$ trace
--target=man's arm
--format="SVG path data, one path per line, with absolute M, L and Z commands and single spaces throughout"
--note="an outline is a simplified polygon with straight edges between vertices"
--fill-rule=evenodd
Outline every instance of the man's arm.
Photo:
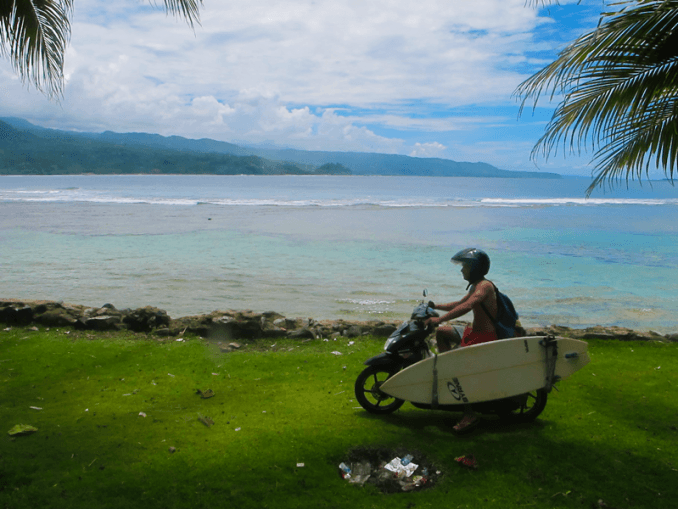
M 446 311 L 450 311 L 464 302 L 470 297 L 470 293 L 467 293 L 461 300 L 444 304 L 437 304 L 435 305 L 435 309 Z
M 430 323 L 434 325 L 460 317 L 473 310 L 473 308 L 485 300 L 493 288 L 491 284 L 482 284 L 482 282 L 472 288 L 474 289 L 461 300 L 457 302 L 448 304 L 441 306 L 436 306 L 436 309 L 441 309 L 446 310 L 447 306 L 451 306 L 446 314 L 440 317 L 428 319 L 426 323 Z

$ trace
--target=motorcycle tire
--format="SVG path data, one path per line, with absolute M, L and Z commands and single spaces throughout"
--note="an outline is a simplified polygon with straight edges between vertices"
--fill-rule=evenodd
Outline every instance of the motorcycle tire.
M 392 397 L 384 393 L 380 390 L 380 386 L 389 378 L 398 371 L 381 366 L 369 366 L 358 375 L 355 384 L 355 394 L 358 401 L 362 407 L 370 413 L 379 414 L 388 414 L 397 410 L 404 404 L 404 400 Z
M 548 394 L 545 389 L 538 389 L 538 390 L 530 392 L 518 397 L 521 398 L 520 405 L 517 409 L 498 415 L 503 421 L 514 423 L 526 423 L 533 422 L 543 411 L 547 402 Z

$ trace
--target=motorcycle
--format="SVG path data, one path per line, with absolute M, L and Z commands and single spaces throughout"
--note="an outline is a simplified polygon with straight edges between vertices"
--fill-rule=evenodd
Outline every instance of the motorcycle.
M 363 363 L 368 366 L 358 376 L 355 383 L 355 397 L 363 408 L 372 414 L 389 414 L 399 409 L 406 401 L 391 396 L 380 390 L 381 385 L 389 378 L 405 368 L 434 355 L 427 339 L 436 328 L 425 323 L 428 318 L 440 316 L 435 310 L 433 301 L 425 302 L 428 291 L 424 290 L 424 299 L 414 309 L 409 320 L 401 324 L 386 340 L 383 353 L 370 358 Z M 516 422 L 530 422 L 536 419 L 544 409 L 549 392 L 544 388 L 529 393 L 502 399 L 476 403 L 471 405 L 475 412 L 483 414 L 493 414 L 505 421 Z M 445 405 L 434 405 L 411 402 L 416 407 L 422 409 L 431 409 L 460 412 L 464 410 L 463 404 Z

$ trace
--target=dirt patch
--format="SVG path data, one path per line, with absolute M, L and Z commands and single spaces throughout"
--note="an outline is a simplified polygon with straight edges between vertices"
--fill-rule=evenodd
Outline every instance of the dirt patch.
M 398 493 L 428 489 L 434 486 L 444 473 L 420 451 L 404 448 L 392 448 L 372 446 L 364 446 L 355 448 L 347 452 L 340 463 L 338 470 L 339 475 L 350 483 L 358 485 L 370 484 L 375 486 L 384 493 Z M 386 467 L 395 465 L 399 468 L 404 468 L 403 459 L 407 463 L 416 465 L 411 474 L 396 472 Z

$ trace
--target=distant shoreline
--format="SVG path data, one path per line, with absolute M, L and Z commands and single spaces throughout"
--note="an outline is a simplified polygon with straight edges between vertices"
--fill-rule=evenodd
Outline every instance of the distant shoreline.
M 93 173 L 98 174 L 134 174 L 138 172 L 145 174 L 276 175 L 377 175 L 400 176 L 448 176 L 561 179 L 558 173 L 518 170 L 504 170 L 484 162 L 455 161 L 451 159 L 416 157 L 398 154 L 372 152 L 312 151 L 281 148 L 259 148 L 206 139 L 195 140 L 181 137 L 142 133 L 92 133 L 57 130 L 38 127 L 23 119 L 0 116 L 0 173 L 31 175 L 35 174 L 76 175 Z
M 445 175 L 413 175 L 391 174 L 271 174 L 246 174 L 189 173 L 98 173 L 86 172 L 86 173 L 42 174 L 16 174 L 0 173 L 0 177 L 37 177 L 41 178 L 50 177 L 71 177 L 78 176 L 117 177 L 144 176 L 159 177 L 182 176 L 204 176 L 227 177 L 251 177 L 268 178 L 272 177 L 295 178 L 302 178 L 306 177 L 315 178 L 324 178 L 328 177 L 335 178 L 339 177 L 344 178 L 373 178 L 377 177 L 390 178 L 452 178 L 475 179 L 497 179 L 520 180 L 531 179 L 554 180 L 564 178 L 579 178 L 584 179 L 589 178 L 584 176 L 571 176 L 558 174 L 554 177 L 534 176 L 519 176 L 515 177 L 499 176 L 489 176 L 485 175 L 475 176 Z

